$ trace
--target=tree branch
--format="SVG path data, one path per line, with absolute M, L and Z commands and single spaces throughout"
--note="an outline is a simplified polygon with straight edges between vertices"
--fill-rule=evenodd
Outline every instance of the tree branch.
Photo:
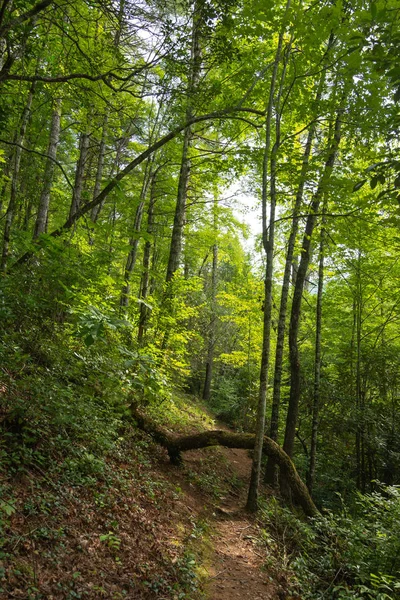
M 67 183 L 71 189 L 73 189 L 73 185 L 69 179 L 67 174 L 60 162 L 53 158 L 49 155 L 33 149 L 28 148 L 20 144 L 15 142 L 11 142 L 0 138 L 0 143 L 3 143 L 7 145 L 14 146 L 18 147 L 27 152 L 36 154 L 50 160 L 55 164 L 56 164 L 63 174 Z
M 158 426 L 145 415 L 138 411 L 136 407 L 131 405 L 131 414 L 139 428 L 152 436 L 155 441 L 167 449 L 171 462 L 179 465 L 181 461 L 181 453 L 186 451 L 214 446 L 220 446 L 253 450 L 255 441 L 255 435 L 246 433 L 234 433 L 227 431 L 218 430 L 204 431 L 193 435 L 179 436 L 171 433 Z M 294 501 L 301 506 L 307 516 L 314 517 L 319 513 L 304 483 L 299 476 L 293 463 L 287 454 L 281 449 L 279 445 L 270 438 L 264 436 L 263 452 L 269 456 L 272 456 L 289 482 Z
M 45 9 L 55 1 L 53 0 L 43 0 L 33 7 L 33 8 L 16 18 L 11 20 L 2 27 L 0 29 L 0 38 L 2 37 L 11 29 L 29 19 Z
M 61 83 L 76 79 L 85 79 L 93 82 L 104 81 L 107 85 L 111 86 L 110 80 L 113 79 L 123 82 L 127 82 L 134 76 L 140 73 L 150 66 L 146 64 L 139 68 L 138 68 L 131 72 L 126 76 L 119 75 L 112 71 L 97 75 L 90 75 L 86 73 L 71 73 L 73 74 L 54 76 L 55 77 L 36 75 L 28 75 L 8 74 L 3 76 L 1 80 L 10 80 L 19 81 L 36 82 L 36 81 L 48 83 Z
M 68 218 L 62 226 L 50 233 L 51 237 L 57 237 L 72 228 L 77 221 L 83 216 L 97 206 L 102 203 L 112 190 L 118 186 L 119 182 L 123 179 L 152 154 L 160 148 L 176 137 L 187 128 L 194 124 L 201 122 L 227 118 L 236 119 L 241 117 L 235 117 L 234 112 L 243 112 L 263 116 L 265 115 L 264 111 L 244 107 L 237 106 L 229 108 L 192 118 L 185 123 L 176 127 L 149 147 L 132 161 L 110 181 L 102 191 L 94 199 L 83 206 Z M 32 252 L 28 251 L 17 260 L 15 264 L 21 264 L 27 261 L 32 256 Z

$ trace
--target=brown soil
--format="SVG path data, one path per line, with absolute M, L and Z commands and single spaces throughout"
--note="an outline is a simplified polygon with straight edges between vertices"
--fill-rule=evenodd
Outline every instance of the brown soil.
M 276 585 L 270 581 L 266 572 L 262 570 L 264 559 L 257 543 L 258 534 L 257 527 L 252 518 L 244 512 L 243 507 L 245 503 L 247 489 L 244 485 L 240 494 L 236 497 L 231 494 L 224 502 L 220 510 L 216 512 L 215 523 L 215 533 L 213 537 L 214 549 L 213 563 L 210 569 L 210 580 L 207 591 L 209 600 L 247 599 L 256 600 L 267 600 L 278 598 Z M 250 475 L 251 461 L 246 450 L 222 449 L 225 456 L 232 465 L 237 475 L 247 483 Z
M 281 597 L 279 583 L 271 581 L 263 568 L 265 549 L 258 546 L 259 534 L 256 521 L 244 511 L 251 461 L 246 450 L 211 448 L 184 453 L 184 469 L 171 466 L 165 451 L 157 446 L 150 446 L 151 462 L 143 463 L 134 451 L 138 442 L 135 438 L 124 454 L 131 457 L 129 464 L 114 462 L 113 466 L 121 475 L 112 486 L 98 483 L 96 491 L 82 486 L 75 487 L 63 486 L 33 472 L 13 484 L 17 510 L 11 517 L 7 532 L 9 539 L 6 550 L 9 554 L 0 563 L 0 600 L 38 598 L 63 600 L 75 597 L 143 600 L 176 597 L 167 586 L 174 586 L 186 546 L 197 555 L 195 560 L 204 576 L 206 600 L 233 600 L 237 598 L 257 600 L 273 600 Z M 210 525 L 207 533 L 193 535 L 197 522 Z M 44 511 L 41 505 L 45 500 L 52 503 Z M 146 581 L 153 582 L 151 587 L 146 587 Z M 156 592 L 155 584 L 163 587 Z M 128 476 L 121 480 L 124 470 Z
M 247 450 L 218 448 L 223 470 L 235 475 L 241 485 L 232 487 L 224 499 L 213 505 L 204 506 L 199 497 L 193 499 L 193 491 L 185 489 L 189 505 L 197 511 L 202 508 L 203 515 L 205 507 L 212 527 L 212 552 L 207 561 L 208 580 L 205 587 L 207 600 L 232 600 L 241 598 L 243 600 L 272 600 L 280 598 L 277 584 L 271 581 L 263 567 L 265 552 L 259 546 L 259 532 L 255 519 L 244 510 L 251 465 L 251 460 Z M 186 468 L 197 469 L 204 468 L 205 451 L 186 452 L 184 459 Z

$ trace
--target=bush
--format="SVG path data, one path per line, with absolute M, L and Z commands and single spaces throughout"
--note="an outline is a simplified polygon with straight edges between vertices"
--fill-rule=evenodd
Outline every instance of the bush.
M 262 517 L 264 523 L 268 521 L 268 528 L 265 533 L 267 540 L 271 537 L 281 554 L 280 560 L 283 561 L 283 555 L 290 556 L 287 563 L 294 581 L 293 585 L 298 588 L 302 599 L 362 599 L 387 600 L 400 597 L 400 489 L 396 487 L 382 487 L 380 491 L 367 495 L 357 494 L 355 513 L 351 515 L 343 504 L 342 510 L 335 514 L 329 511 L 307 523 L 303 522 L 290 511 L 273 503 L 263 508 Z

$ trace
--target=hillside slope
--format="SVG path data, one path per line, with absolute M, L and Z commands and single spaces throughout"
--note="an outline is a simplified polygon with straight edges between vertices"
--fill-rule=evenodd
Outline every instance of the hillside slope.
M 2 541 L 0 598 L 56 599 L 91 598 L 184 599 L 208 598 L 212 600 L 238 597 L 276 598 L 278 586 L 262 571 L 263 553 L 257 547 L 259 532 L 256 523 L 242 512 L 250 463 L 247 451 L 213 448 L 186 453 L 183 468 L 171 466 L 165 452 L 143 433 L 128 424 L 104 462 L 89 453 L 76 460 L 56 456 L 50 469 L 42 468 L 37 460 L 26 467 L 2 470 Z M 187 432 L 213 427 L 212 419 L 192 400 L 180 398 L 169 412 L 169 428 Z

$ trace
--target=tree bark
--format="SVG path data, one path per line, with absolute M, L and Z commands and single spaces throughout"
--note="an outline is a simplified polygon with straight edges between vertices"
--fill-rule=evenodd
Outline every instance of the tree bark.
M 317 445 L 318 428 L 319 424 L 320 392 L 321 366 L 321 341 L 322 319 L 322 301 L 324 281 L 324 259 L 326 235 L 325 226 L 326 220 L 323 214 L 322 221 L 322 225 L 320 237 L 318 280 L 317 298 L 316 307 L 316 328 L 315 351 L 314 380 L 314 389 L 312 421 L 312 427 L 309 462 L 309 467 L 307 475 L 307 486 L 311 495 L 314 486 L 316 465 Z
M 206 401 L 210 400 L 212 379 L 213 373 L 215 344 L 216 340 L 217 308 L 216 302 L 217 288 L 218 251 L 217 237 L 218 233 L 218 194 L 216 189 L 214 192 L 213 215 L 213 224 L 215 240 L 212 249 L 212 262 L 211 285 L 210 304 L 211 312 L 208 335 L 207 356 L 205 378 L 202 397 Z
M 152 436 L 155 441 L 167 449 L 171 462 L 178 465 L 182 462 L 181 453 L 186 451 L 215 446 L 253 450 L 255 446 L 255 435 L 235 433 L 218 430 L 207 431 L 187 436 L 180 436 L 174 435 L 157 426 L 144 415 L 132 406 L 131 411 L 132 416 L 139 428 Z M 284 451 L 269 437 L 265 436 L 263 442 L 263 452 L 268 455 L 273 456 L 281 471 L 289 483 L 293 498 L 297 504 L 301 506 L 307 516 L 312 517 L 318 516 L 318 511 L 309 494 L 306 486 L 299 476 L 293 463 Z
M 143 271 L 139 299 L 143 301 L 140 304 L 140 311 L 138 333 L 138 343 L 141 345 L 146 331 L 149 312 L 149 309 L 145 302 L 149 292 L 151 261 L 151 256 L 152 242 L 148 239 L 146 239 L 143 255 Z M 158 171 L 162 167 L 158 167 L 151 177 L 150 195 L 147 216 L 147 233 L 149 236 L 153 236 L 154 226 L 154 208 L 156 200 L 156 184 Z
M 95 183 L 93 191 L 93 200 L 99 195 L 101 189 L 101 185 L 103 177 L 104 163 L 106 144 L 106 139 L 108 119 L 108 114 L 106 114 L 104 118 L 101 141 L 100 141 L 97 166 L 96 172 Z M 96 223 L 97 220 L 102 207 L 102 205 L 100 204 L 92 208 L 90 217 L 93 223 Z
M 365 494 L 365 479 L 363 435 L 364 435 L 364 408 L 361 372 L 361 345 L 362 325 L 363 321 L 362 317 L 363 297 L 363 292 L 361 278 L 361 250 L 358 251 L 356 270 L 356 289 L 354 306 L 355 310 L 356 355 L 356 384 L 355 388 L 356 394 L 356 415 L 357 419 L 356 440 L 357 479 L 357 487 Z
M 35 239 L 47 230 L 48 215 L 51 191 L 53 180 L 55 162 L 60 134 L 61 110 L 61 99 L 59 98 L 55 101 L 50 130 L 49 143 L 47 153 L 49 157 L 46 162 L 44 176 L 44 184 L 39 203 L 36 220 L 34 228 L 33 239 Z
M 75 180 L 71 205 L 69 215 L 69 220 L 73 219 L 75 215 L 80 209 L 83 186 L 85 168 L 87 160 L 89 147 L 89 141 L 90 137 L 87 132 L 83 132 L 80 134 L 79 145 L 79 155 L 76 167 L 75 176 Z
M 280 114 L 279 110 L 284 74 L 281 80 L 281 84 L 276 103 L 276 124 L 275 143 L 271 152 L 270 152 L 273 109 L 278 70 L 281 59 L 282 48 L 286 22 L 286 17 L 290 7 L 291 0 L 287 0 L 283 22 L 279 36 L 271 80 L 266 119 L 266 133 L 263 160 L 262 189 L 262 236 L 263 244 L 266 255 L 266 267 L 264 289 L 264 310 L 262 350 L 260 370 L 260 384 L 257 410 L 255 446 L 246 508 L 254 513 L 258 507 L 258 492 L 261 470 L 265 424 L 266 405 L 270 356 L 271 324 L 272 311 L 273 263 L 276 196 L 276 158 L 280 143 Z M 269 232 L 267 225 L 268 175 L 268 164 L 271 160 Z
M 305 146 L 300 177 L 293 209 L 293 213 L 291 231 L 289 236 L 281 294 L 280 305 L 277 329 L 277 336 L 274 371 L 273 392 L 270 427 L 270 437 L 276 442 L 278 438 L 282 371 L 286 322 L 287 307 L 289 294 L 291 274 L 294 260 L 294 252 L 298 230 L 299 216 L 303 200 L 305 182 L 308 170 L 312 146 L 316 130 L 316 121 L 314 120 L 309 129 Z M 267 463 L 265 475 L 265 482 L 271 485 L 276 485 L 277 481 L 277 473 L 273 459 L 269 457 Z M 325 70 L 321 76 L 316 95 L 315 102 L 317 109 L 320 102 L 324 88 L 325 74 Z
M 8 157 L 2 174 L 4 182 L 1 188 L 0 195 L 0 218 L 2 215 L 4 202 L 6 198 L 7 194 L 7 190 L 11 172 L 12 171 L 14 152 L 13 146 Z M 13 137 L 13 143 L 17 143 L 17 131 Z
M 293 297 L 289 330 L 289 351 L 291 376 L 289 401 L 283 449 L 289 456 L 293 455 L 294 444 L 298 415 L 300 395 L 300 368 L 298 342 L 298 335 L 304 283 L 310 258 L 311 241 L 318 209 L 322 197 L 326 192 L 326 187 L 330 179 L 341 137 L 341 125 L 343 106 L 339 107 L 335 121 L 333 139 L 330 143 L 330 147 L 321 178 L 311 204 L 307 220 L 303 239 L 301 256 Z M 283 493 L 287 492 L 287 487 L 281 477 L 281 489 Z
M 186 210 L 187 192 L 191 166 L 189 152 L 193 136 L 192 126 L 185 128 L 184 135 L 178 189 L 171 240 L 166 279 L 167 283 L 171 281 L 174 274 L 179 268 L 182 251 L 182 244 L 183 232 Z M 195 0 L 194 6 L 192 30 L 190 70 L 188 88 L 187 92 L 188 96 L 188 105 L 186 113 L 186 120 L 189 121 L 193 118 L 193 100 L 200 75 L 201 63 L 200 31 L 201 19 L 202 17 L 200 4 L 201 0 Z
M 137 254 L 139 242 L 139 237 L 141 226 L 145 202 L 149 181 L 150 179 L 148 169 L 149 171 L 151 158 L 150 158 L 146 166 L 140 196 L 139 203 L 136 210 L 133 229 L 133 235 L 129 242 L 131 248 L 130 249 L 127 259 L 124 272 L 124 283 L 121 294 L 120 302 L 120 306 L 125 309 L 129 304 L 130 286 L 130 279 L 136 264 Z
M 210 399 L 214 360 L 215 339 L 216 329 L 216 319 L 217 321 L 216 309 L 217 273 L 218 261 L 218 246 L 215 242 L 213 246 L 212 272 L 211 291 L 211 316 L 209 326 L 207 357 L 205 377 L 202 399 L 207 401 Z

